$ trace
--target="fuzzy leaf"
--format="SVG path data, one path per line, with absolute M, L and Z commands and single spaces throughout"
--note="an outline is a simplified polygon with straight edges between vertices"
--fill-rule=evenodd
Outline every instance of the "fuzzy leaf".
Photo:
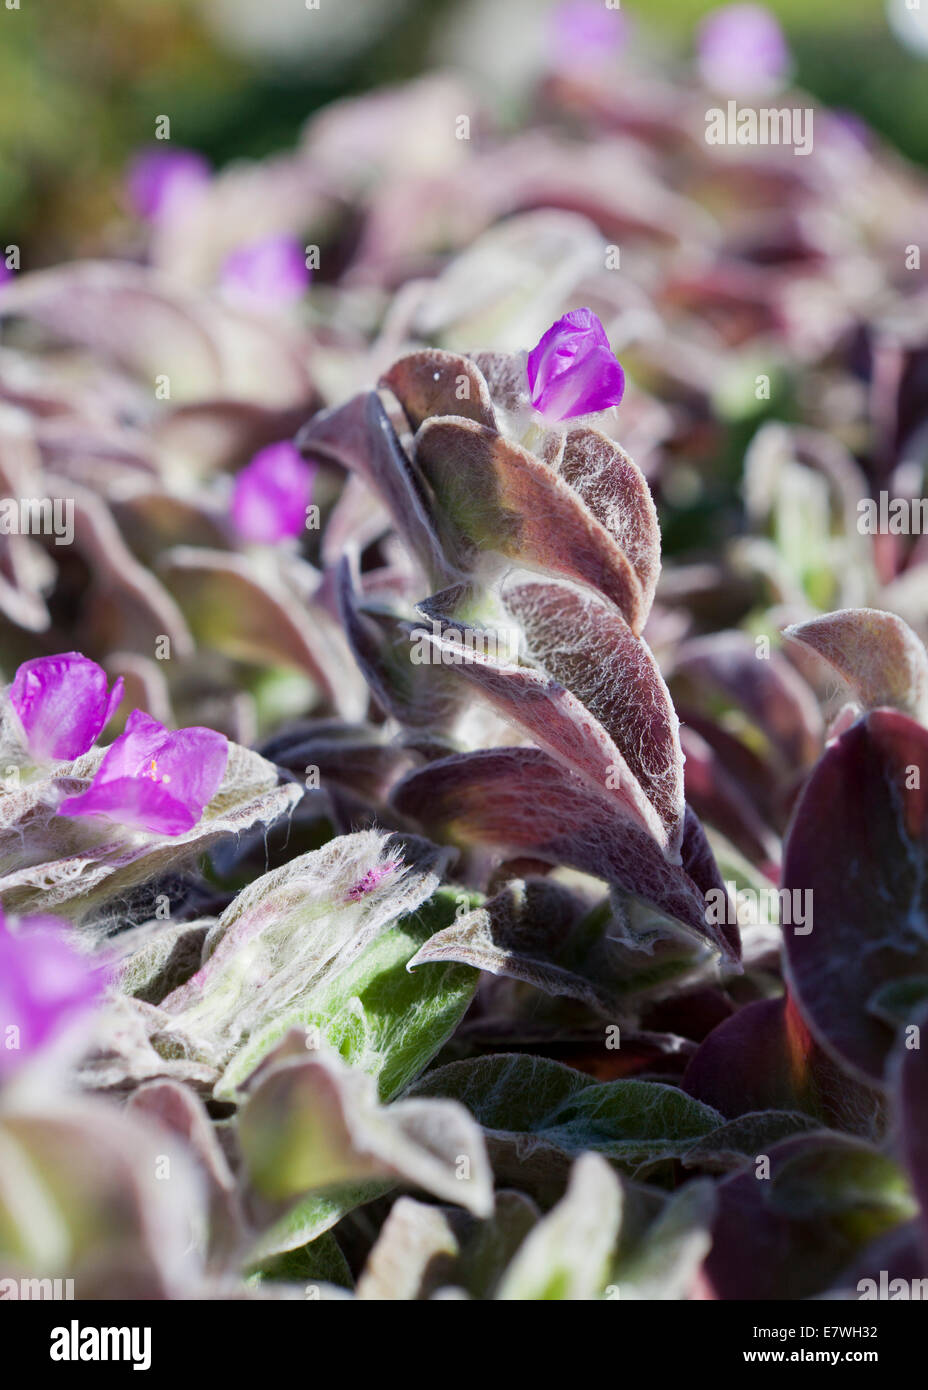
M 647 615 L 647 601 L 630 559 L 574 491 L 538 457 L 478 423 L 460 417 L 427 420 L 416 435 L 416 459 L 439 502 L 438 523 L 443 542 L 459 570 L 472 569 L 478 550 L 489 550 L 532 567 L 539 567 L 596 588 L 617 605 L 634 632 L 639 632 Z
M 458 843 L 486 844 L 498 852 L 529 855 L 558 864 L 566 864 L 611 882 L 692 929 L 701 940 L 708 940 L 729 959 L 737 959 L 736 942 L 707 919 L 704 892 L 682 865 L 669 864 L 656 841 L 631 823 L 617 819 L 608 806 L 543 752 L 533 748 L 497 748 L 441 759 L 403 779 L 393 795 L 400 812 L 420 819 L 434 835 L 439 830 Z
M 664 1083 L 629 1080 L 599 1083 L 591 1077 L 544 1058 L 522 1054 L 500 1055 L 452 1063 L 424 1075 L 410 1093 L 423 1096 L 449 1096 L 461 1101 L 485 1129 L 489 1151 L 498 1180 L 520 1185 L 519 1169 L 562 1172 L 569 1158 L 589 1149 L 634 1172 L 649 1169 L 683 1155 L 694 1142 L 722 1124 L 721 1115 Z
M 867 608 L 858 608 L 829 613 L 784 629 L 784 636 L 808 647 L 822 657 L 850 688 L 855 698 L 865 710 L 886 706 L 896 707 L 917 719 L 928 720 L 928 655 L 923 644 L 907 624 L 893 613 Z
M 292 1028 L 308 1029 L 311 1043 L 324 1040 L 355 1066 L 377 1078 L 384 1098 L 393 1095 L 423 1068 L 453 1030 L 469 1004 L 476 985 L 476 973 L 464 966 L 444 966 L 428 979 L 409 975 L 407 963 L 432 932 L 452 919 L 457 903 L 451 891 L 434 894 L 448 854 L 413 838 L 388 837 L 369 831 L 339 838 L 261 878 L 240 893 L 209 937 L 203 968 L 162 1003 L 181 1039 L 188 1039 L 225 1070 L 215 1094 L 232 1100 L 238 1087 Z
M 239 1140 L 252 1183 L 264 1197 L 280 1202 L 311 1190 L 324 1190 L 348 1183 L 388 1177 L 424 1190 L 485 1217 L 492 1209 L 492 1179 L 480 1132 L 463 1107 L 449 1101 L 403 1100 L 385 1108 L 378 1105 L 373 1078 L 346 1066 L 332 1054 L 320 1053 L 283 1059 L 256 1076 L 238 1121 Z

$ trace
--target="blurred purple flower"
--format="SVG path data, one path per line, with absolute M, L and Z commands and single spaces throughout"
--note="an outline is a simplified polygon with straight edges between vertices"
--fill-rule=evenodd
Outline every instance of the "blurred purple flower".
M 193 727 L 172 732 L 141 710 L 134 710 L 127 722 L 125 732 L 110 745 L 90 786 L 80 794 L 65 799 L 59 807 L 59 814 L 70 816 L 101 816 L 131 828 L 169 835 L 179 835 L 193 828 L 222 782 L 228 758 L 228 743 L 224 736 L 209 728 Z
M 0 287 L 14 278 L 14 273 L 6 263 L 4 259 L 0 258 Z
M 150 221 L 155 221 L 172 211 L 176 211 L 181 204 L 199 191 L 209 182 L 211 175 L 210 166 L 203 156 L 189 149 L 153 146 L 137 155 L 130 166 L 127 177 L 127 190 L 129 201 L 136 215 Z
M 790 52 L 776 17 L 761 5 L 736 4 L 712 12 L 701 25 L 698 40 L 699 68 L 706 86 L 721 92 L 743 95 L 771 93 L 781 88 L 790 69 Z
M 306 523 L 306 510 L 311 500 L 314 470 L 300 455 L 292 444 L 285 441 L 268 446 L 258 452 L 251 461 L 236 477 L 231 507 L 231 514 L 237 530 L 245 540 L 260 543 L 272 543 L 301 533 Z
M 119 677 L 108 694 L 108 677 L 99 665 L 76 651 L 28 660 L 17 669 L 10 692 L 11 701 L 24 730 L 29 750 L 39 760 L 77 758 L 92 746 L 120 702 L 123 692 L 123 680 Z
M 609 58 L 621 49 L 628 35 L 628 19 L 621 10 L 607 8 L 603 0 L 565 0 L 556 7 L 551 16 L 551 60 L 555 67 L 564 68 L 585 65 Z
M 61 919 L 44 915 L 21 918 L 13 932 L 0 907 L 0 1077 L 13 1071 L 19 1062 L 43 1048 L 96 1004 L 105 984 L 104 975 L 68 942 Z
M 304 295 L 311 278 L 304 251 L 299 242 L 291 236 L 277 235 L 239 247 L 226 258 L 220 272 L 220 289 L 226 297 L 245 308 L 263 310 L 293 303 Z
M 620 403 L 624 393 L 625 379 L 623 369 L 613 354 L 601 320 L 588 308 L 581 308 L 570 312 L 554 323 L 528 355 L 527 372 L 531 404 L 548 420 L 554 422 L 604 410 Z

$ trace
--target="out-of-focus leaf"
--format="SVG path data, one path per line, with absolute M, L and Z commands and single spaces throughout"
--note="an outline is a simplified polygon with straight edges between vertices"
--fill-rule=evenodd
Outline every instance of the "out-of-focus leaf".
M 423 1298 L 448 1281 L 460 1250 L 459 1243 L 448 1214 L 440 1207 L 426 1205 L 407 1197 L 400 1197 L 393 1205 L 367 1260 L 358 1282 L 357 1295 L 360 1299 L 383 1300 L 405 1300 Z
M 829 746 L 806 785 L 794 816 L 785 853 L 783 880 L 785 888 L 811 893 L 813 930 L 809 934 L 785 933 L 786 956 L 790 985 L 801 1013 L 820 1043 L 866 1080 L 880 1082 L 894 1030 L 867 1006 L 875 992 L 897 980 L 928 972 L 928 731 L 902 713 L 881 709 L 866 716 Z
M 426 492 L 420 473 L 403 449 L 377 392 L 363 392 L 338 408 L 316 414 L 299 433 L 295 443 L 305 453 L 329 459 L 363 478 L 387 508 L 400 535 L 404 537 L 426 573 L 438 588 L 459 577 L 445 555 L 434 528 Z
M 882 1154 L 859 1141 L 824 1133 L 789 1139 L 772 1147 L 752 1168 L 724 1179 L 717 1188 L 719 1207 L 713 1227 L 713 1243 L 704 1270 L 715 1297 L 726 1299 L 804 1298 L 823 1292 L 864 1245 L 911 1216 L 913 1206 L 900 1171 Z
M 118 1297 L 153 1298 L 192 1296 L 200 1279 L 207 1234 L 205 1191 L 196 1168 L 182 1146 L 159 1126 L 97 1100 L 55 1096 L 53 1108 L 32 1102 L 21 1110 L 9 1104 L 0 1123 L 0 1262 L 6 1272 L 26 1272 L 42 1277 L 65 1270 L 74 1280 L 74 1296 L 85 1299 Z
M 810 648 L 825 660 L 849 687 L 856 699 L 865 710 L 886 706 L 895 707 L 917 719 L 928 720 L 928 655 L 923 644 L 907 624 L 892 613 L 863 607 L 826 614 L 785 629 L 784 636 Z
M 901 1152 L 920 1206 L 921 1245 L 924 1258 L 928 1261 L 928 1127 L 925 1115 L 926 1080 L 928 1073 L 924 1040 L 928 1033 L 928 1012 L 923 1007 L 909 1023 L 899 1047 L 893 1076 Z
M 527 1235 L 504 1275 L 496 1294 L 499 1300 L 591 1300 L 601 1296 L 621 1221 L 622 1195 L 619 1181 L 607 1163 L 595 1153 L 585 1153 L 574 1162 L 564 1197 Z
M 229 1257 L 235 1252 L 242 1238 L 243 1221 L 235 1179 L 203 1103 L 188 1087 L 168 1080 L 144 1084 L 130 1096 L 127 1107 L 129 1112 L 150 1116 L 170 1132 L 177 1135 L 197 1162 L 207 1189 L 209 1210 L 210 1252 L 214 1258 Z
M 303 610 L 295 595 L 285 590 L 278 577 L 267 573 L 257 574 L 245 557 L 198 547 L 180 547 L 163 554 L 158 569 L 189 621 L 200 644 L 234 659 L 259 665 L 291 666 L 308 673 L 329 701 L 337 703 L 335 660 L 326 632 Z M 343 706 L 347 717 L 356 717 L 364 711 L 349 682 Z
M 714 1185 L 708 1180 L 698 1180 L 686 1184 L 669 1200 L 661 1213 L 629 1251 L 623 1251 L 612 1267 L 608 1295 L 625 1300 L 677 1300 L 686 1298 L 692 1291 L 700 1265 L 711 1244 L 711 1227 L 716 1205 Z
M 811 764 L 820 751 L 823 734 L 822 717 L 812 691 L 784 658 L 773 651 L 766 660 L 759 657 L 754 643 L 745 633 L 727 632 L 693 640 L 682 647 L 674 664 L 674 679 L 684 676 L 725 697 L 741 707 L 781 754 L 790 768 Z
M 250 1179 L 257 1191 L 272 1201 L 284 1201 L 311 1190 L 324 1191 L 346 1183 L 388 1177 L 424 1190 L 484 1217 L 492 1211 L 492 1179 L 480 1131 L 462 1106 L 452 1101 L 401 1100 L 386 1108 L 378 1105 L 373 1078 L 347 1066 L 333 1054 L 319 1052 L 281 1060 L 256 1076 L 238 1120 L 238 1135 Z
M 230 311 L 217 302 L 178 287 L 171 280 L 147 268 L 129 263 L 84 261 L 22 276 L 4 298 L 4 312 L 29 318 L 56 335 L 110 357 L 155 388 L 159 378 L 168 378 L 172 400 L 193 400 L 222 395 L 258 400 L 269 405 L 295 404 L 309 398 L 311 390 L 301 345 L 285 330 Z

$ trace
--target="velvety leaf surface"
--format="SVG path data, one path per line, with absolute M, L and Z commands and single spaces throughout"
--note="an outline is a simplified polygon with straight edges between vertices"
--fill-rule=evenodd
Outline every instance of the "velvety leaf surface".
M 500 1055 L 453 1063 L 426 1074 L 413 1088 L 413 1094 L 424 1096 L 449 1096 L 461 1101 L 485 1129 L 491 1158 L 498 1179 L 519 1184 L 518 1169 L 524 1163 L 527 1177 L 533 1170 L 563 1171 L 565 1157 L 591 1149 L 633 1172 L 645 1171 L 684 1154 L 691 1144 L 720 1125 L 719 1113 L 696 1102 L 673 1087 L 660 1083 L 629 1080 L 604 1083 L 546 1059 L 527 1055 Z
M 923 644 L 907 624 L 893 613 L 867 608 L 858 608 L 829 613 L 785 629 L 784 636 L 808 647 L 822 657 L 847 685 L 860 705 L 867 710 L 885 706 L 895 707 L 919 719 L 928 718 L 928 655 Z
M 487 1163 L 481 1133 L 462 1106 L 452 1101 L 402 1100 L 386 1108 L 378 1105 L 374 1080 L 363 1072 L 348 1067 L 330 1052 L 283 1059 L 256 1077 L 238 1121 L 239 1138 L 252 1183 L 263 1196 L 279 1202 L 313 1189 L 323 1190 L 347 1183 L 387 1176 L 426 1191 L 484 1217 L 492 1211 L 492 1175 Z
M 603 799 L 595 797 L 540 749 L 490 749 L 440 760 L 402 780 L 393 796 L 399 811 L 422 820 L 434 833 L 438 827 L 456 842 L 485 844 L 512 854 L 527 853 L 547 861 L 568 864 L 614 883 L 693 929 L 702 938 L 708 939 L 730 959 L 736 954 L 722 930 L 707 921 L 704 896 L 683 867 L 669 864 L 654 839 L 612 815 Z
M 483 426 L 466 419 L 444 418 L 426 421 L 416 436 L 416 458 L 439 503 L 439 531 L 458 568 L 466 571 L 474 565 L 476 549 L 494 551 L 510 559 L 549 570 L 597 589 L 617 605 L 634 631 L 639 632 L 648 611 L 641 585 L 629 558 L 571 488 L 534 455 Z
M 429 349 L 400 357 L 381 379 L 380 385 L 390 389 L 399 401 L 408 419 L 410 428 L 414 434 L 425 419 L 437 416 L 457 416 L 471 419 L 491 429 L 496 429 L 496 419 L 486 382 L 473 362 L 464 357 L 436 349 Z
M 679 849 L 683 815 L 683 761 L 679 738 L 679 722 L 658 666 L 646 643 L 635 636 L 620 614 L 596 596 L 564 584 L 528 580 L 521 576 L 511 576 L 502 585 L 502 600 L 523 628 L 529 657 L 574 695 L 606 731 L 622 755 L 611 780 L 620 787 L 637 783 L 657 812 L 671 857 Z
M 208 939 L 202 969 L 162 1003 L 182 1039 L 195 1040 L 198 1049 L 225 1069 L 216 1095 L 232 1100 L 239 1085 L 292 1029 L 304 1030 L 312 1046 L 324 1041 L 355 1066 L 378 1079 L 383 1097 L 393 1095 L 423 1068 L 453 1030 L 469 1004 L 476 985 L 476 973 L 465 966 L 442 966 L 428 979 L 410 976 L 406 964 L 433 931 L 453 919 L 456 896 L 445 889 L 431 904 L 447 854 L 413 837 L 391 838 L 369 831 L 345 836 L 262 877 L 239 894 Z

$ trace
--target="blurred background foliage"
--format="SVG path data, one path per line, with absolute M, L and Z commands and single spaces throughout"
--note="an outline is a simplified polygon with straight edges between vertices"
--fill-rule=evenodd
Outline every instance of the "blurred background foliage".
M 310 113 L 338 97 L 406 79 L 442 63 L 479 67 L 479 55 L 494 48 L 494 27 L 511 0 L 312 0 L 239 0 L 0 0 L 0 244 L 20 244 L 24 269 L 97 250 L 118 227 L 122 169 L 134 149 L 152 140 L 156 115 L 170 114 L 174 141 L 200 149 L 218 166 L 232 158 L 255 157 L 292 144 Z M 769 6 L 785 25 L 794 52 L 799 83 L 832 105 L 857 111 L 911 158 L 928 165 L 928 53 L 920 56 L 901 44 L 888 23 L 885 0 L 770 0 Z M 694 26 L 715 4 L 710 0 L 627 0 L 622 7 L 633 20 L 685 56 L 691 49 Z M 521 29 L 506 23 L 505 41 L 549 22 L 546 0 L 522 7 Z

